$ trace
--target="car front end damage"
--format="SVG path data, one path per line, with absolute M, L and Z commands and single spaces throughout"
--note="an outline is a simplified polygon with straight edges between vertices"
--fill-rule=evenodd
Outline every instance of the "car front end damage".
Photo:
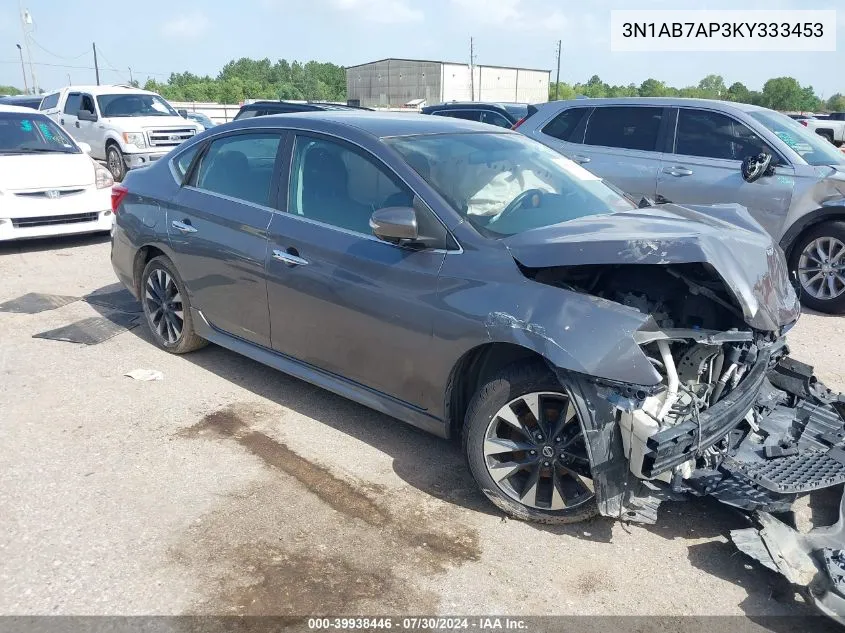
M 741 208 L 658 208 L 646 222 L 639 212 L 623 215 L 612 227 L 567 226 L 532 253 L 516 240 L 508 246 L 526 276 L 533 280 L 639 312 L 644 321 L 630 335 L 643 355 L 633 361 L 639 376 L 651 376 L 638 382 L 623 382 L 603 376 L 601 371 L 579 381 L 586 412 L 582 421 L 599 510 L 605 516 L 646 523 L 656 522 L 659 503 L 668 499 L 709 496 L 752 514 L 759 527 L 735 531 L 732 536 L 739 549 L 803 588 L 825 614 L 845 619 L 845 518 L 833 526 L 802 534 L 773 516 L 788 511 L 799 496 L 845 483 L 845 396 L 828 390 L 814 375 L 813 368 L 791 358 L 785 337 L 800 313 L 781 252 Z M 697 220 L 707 226 L 691 231 L 677 223 L 680 218 Z M 570 370 L 557 368 L 562 383 L 572 382 Z

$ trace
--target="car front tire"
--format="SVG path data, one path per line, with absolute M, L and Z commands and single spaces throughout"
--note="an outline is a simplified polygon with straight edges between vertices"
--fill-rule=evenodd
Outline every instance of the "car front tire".
M 790 255 L 790 270 L 795 271 L 800 288 L 801 302 L 807 308 L 829 314 L 845 314 L 845 221 L 832 221 L 815 225 L 803 233 L 796 241 Z
M 598 510 L 591 475 L 589 456 L 584 441 L 580 406 L 570 390 L 559 381 L 544 363 L 537 361 L 523 362 L 507 366 L 480 388 L 473 398 L 467 411 L 463 431 L 463 448 L 472 475 L 489 500 L 511 517 L 549 524 L 576 523 L 597 516 Z
M 107 148 L 106 153 L 106 160 L 107 166 L 115 182 L 122 182 L 125 177 L 127 169 L 123 153 L 118 146 L 114 144 L 110 144 Z
M 195 333 L 190 308 L 190 301 L 185 287 L 172 262 L 165 256 L 158 256 L 149 261 L 143 271 L 141 281 L 141 300 L 146 320 L 156 344 L 163 349 L 174 354 L 184 354 L 198 349 L 206 345 L 207 341 Z

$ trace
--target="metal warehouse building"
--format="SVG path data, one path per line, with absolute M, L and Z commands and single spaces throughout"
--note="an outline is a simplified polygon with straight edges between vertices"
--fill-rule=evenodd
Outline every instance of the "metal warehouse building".
M 366 107 L 400 107 L 412 101 L 423 99 L 429 104 L 450 101 L 485 101 L 539 103 L 548 101 L 550 71 L 546 70 L 474 65 L 471 78 L 469 65 L 449 62 L 400 59 L 390 58 L 354 66 L 347 68 L 347 99 Z

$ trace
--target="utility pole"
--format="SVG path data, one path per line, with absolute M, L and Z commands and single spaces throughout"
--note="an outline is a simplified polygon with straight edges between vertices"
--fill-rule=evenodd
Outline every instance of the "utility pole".
M 558 100 L 559 96 L 560 72 L 560 64 L 561 56 L 562 40 L 559 40 L 557 50 L 557 72 L 555 90 L 555 100 Z
M 130 85 L 134 85 L 134 81 L 131 67 L 129 67 L 130 81 Z
M 96 47 L 96 43 L 92 43 L 94 61 L 95 67 L 96 81 L 96 85 L 100 85 L 99 69 L 98 64 Z
M 471 101 L 475 101 L 474 80 L 474 47 L 473 36 L 470 39 L 470 63 L 469 67 L 470 71 Z
M 71 77 L 70 73 L 67 73 L 67 78 L 69 87 L 71 85 L 72 85 Z
M 23 56 L 22 48 L 20 44 L 16 44 L 16 46 L 19 51 L 23 80 L 24 81 L 25 93 L 28 93 L 29 91 L 26 74 Z
M 22 0 L 19 0 L 19 5 L 21 25 L 24 36 L 24 45 L 30 70 L 32 89 L 32 94 L 38 94 L 37 82 L 35 73 L 29 44 L 30 32 L 27 27 L 27 25 L 32 25 L 33 23 L 32 17 L 28 10 L 23 9 Z

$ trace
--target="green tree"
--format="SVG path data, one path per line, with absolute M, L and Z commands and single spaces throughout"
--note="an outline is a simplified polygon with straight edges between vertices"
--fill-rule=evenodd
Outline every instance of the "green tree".
M 9 85 L 0 85 L 0 95 L 18 95 L 23 94 L 23 91 L 13 86 Z
M 806 96 L 798 81 L 794 78 L 790 77 L 781 77 L 768 80 L 764 85 L 762 93 L 762 104 L 766 107 L 778 110 L 796 110 L 801 108 Z
M 751 94 L 747 87 L 742 82 L 734 82 L 727 90 L 727 96 L 728 100 L 740 103 L 751 103 Z
M 827 100 L 826 105 L 827 109 L 833 112 L 845 112 L 845 96 L 839 93 L 836 93 Z M 2 91 L 1 87 L 0 91 Z
M 639 96 L 644 97 L 652 97 L 665 96 L 667 91 L 666 87 L 664 83 L 653 78 L 649 78 L 642 83 L 639 88 Z
M 699 82 L 698 87 L 699 95 L 704 98 L 717 99 L 724 98 L 727 92 L 723 77 L 721 75 L 709 74 Z

